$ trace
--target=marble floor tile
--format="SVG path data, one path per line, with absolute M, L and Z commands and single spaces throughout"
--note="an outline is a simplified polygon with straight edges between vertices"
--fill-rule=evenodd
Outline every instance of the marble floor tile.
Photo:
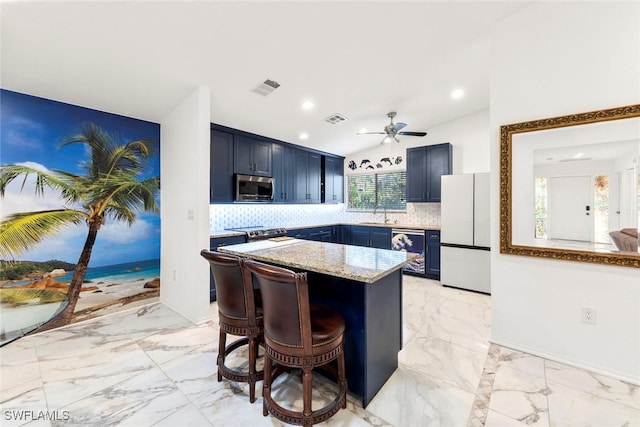
M 194 404 L 188 404 L 181 409 L 168 416 L 157 423 L 153 424 L 153 427 L 174 427 L 178 426 L 183 427 L 206 427 L 213 426 Z
M 262 417 L 261 382 L 256 387 L 256 403 L 249 404 L 248 384 L 217 380 L 218 318 L 216 302 L 210 304 L 211 322 L 196 326 L 160 303 L 151 304 L 20 339 L 0 348 L 0 414 L 2 426 L 124 425 L 139 426 L 226 426 L 246 425 L 282 426 L 273 416 Z M 348 395 L 346 407 L 321 426 L 371 426 L 514 427 L 526 425 L 553 426 L 640 426 L 640 392 L 638 386 L 488 343 L 491 305 L 490 297 L 480 294 L 441 286 L 438 282 L 411 276 L 403 276 L 403 347 L 398 356 L 400 366 L 365 409 L 357 396 Z M 299 379 L 295 374 L 281 376 L 273 395 L 292 408 L 301 407 Z M 319 376 L 314 387 L 314 399 L 318 405 L 332 398 L 336 385 Z M 246 369 L 246 351 L 240 349 L 226 359 L 229 366 Z M 68 414 L 69 420 L 26 419 L 41 412 L 51 416 Z
M 551 381 L 547 383 L 551 393 L 548 395 L 549 405 L 549 412 L 552 427 L 577 426 L 613 426 L 636 427 L 640 426 L 640 410 L 606 399 L 602 399 L 595 395 Z
M 498 412 L 489 409 L 484 427 L 525 427 L 528 425 L 527 423 L 518 421 L 508 417 Z
M 465 426 L 473 401 L 473 394 L 431 376 L 400 367 L 392 376 L 369 404 L 366 409 L 394 426 Z
M 419 334 L 406 346 L 399 352 L 398 357 L 399 365 L 411 370 L 420 372 L 442 380 L 471 393 L 475 393 L 487 354 L 487 350 L 473 350 L 439 339 Z
M 479 323 L 488 327 L 491 325 L 491 311 L 490 307 L 469 302 L 459 298 L 457 299 L 453 299 L 449 296 L 438 308 L 436 313 L 471 323 Z
M 111 426 L 150 426 L 185 407 L 190 403 L 176 386 L 160 369 L 153 367 L 126 380 L 105 388 L 74 403 L 63 408 L 71 415 L 68 420 L 52 423 L 53 426 L 86 426 L 90 425 Z
M 537 376 L 506 366 L 498 369 L 495 375 L 489 408 L 512 419 L 534 426 L 549 427 L 549 414 L 547 396 L 549 392 L 544 377 Z
M 190 354 L 213 351 L 217 349 L 219 336 L 218 329 L 209 324 L 199 325 L 181 329 L 174 329 L 162 330 L 155 334 L 148 336 L 137 341 L 142 350 L 157 364 L 163 364 L 176 358 Z
M 544 359 L 536 356 L 503 347 L 501 347 L 498 363 L 498 368 L 505 367 L 518 370 L 540 377 L 545 377 L 545 363 Z
M 75 355 L 51 360 L 45 359 L 40 362 L 40 367 L 43 379 L 43 385 L 47 398 L 48 408 L 57 409 L 118 383 L 151 368 L 154 364 L 135 342 L 128 342 L 112 346 L 106 346 L 102 349 L 92 349 L 88 354 L 78 351 Z
M 581 369 L 573 367 L 546 359 L 545 364 L 547 380 L 565 385 L 624 405 L 630 406 L 636 409 L 640 410 L 640 387 L 632 384 Z
M 480 322 L 469 322 L 440 314 L 434 313 L 423 325 L 419 332 L 422 334 L 436 338 L 474 350 L 482 351 L 486 351 L 489 346 L 490 327 Z
M 46 411 L 47 407 L 46 397 L 40 380 L 34 380 L 2 391 L 0 395 L 0 414 L 1 420 L 0 424 L 4 427 L 11 427 L 24 425 L 37 418 L 40 411 Z M 50 425 L 49 421 L 45 420 L 35 421 L 35 425 L 39 426 L 44 425 Z M 3 369 L 3 377 L 5 370 Z

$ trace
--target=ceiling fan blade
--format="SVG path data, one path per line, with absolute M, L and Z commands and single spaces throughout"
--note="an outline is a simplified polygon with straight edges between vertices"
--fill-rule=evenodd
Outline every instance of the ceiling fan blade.
M 402 129 L 408 125 L 406 123 L 398 122 L 393 125 L 393 128 L 397 131 L 401 130 Z
M 370 134 L 379 134 L 386 135 L 386 133 L 384 132 L 357 132 L 357 135 Z
M 403 131 L 405 132 L 400 132 L 398 133 L 399 135 L 414 136 L 422 137 L 428 134 L 425 132 L 411 132 Z

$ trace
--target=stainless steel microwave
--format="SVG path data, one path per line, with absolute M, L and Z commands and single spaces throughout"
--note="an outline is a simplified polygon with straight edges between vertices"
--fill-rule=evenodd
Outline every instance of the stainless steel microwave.
M 236 174 L 235 189 L 235 201 L 240 202 L 269 202 L 273 201 L 274 195 L 274 186 L 275 182 L 274 178 L 250 175 Z

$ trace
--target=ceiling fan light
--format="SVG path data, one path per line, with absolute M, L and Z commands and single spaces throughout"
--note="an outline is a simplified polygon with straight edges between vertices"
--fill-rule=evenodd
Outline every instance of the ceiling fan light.
M 389 143 L 391 142 L 391 138 L 389 136 L 385 136 L 382 142 L 383 143 Z

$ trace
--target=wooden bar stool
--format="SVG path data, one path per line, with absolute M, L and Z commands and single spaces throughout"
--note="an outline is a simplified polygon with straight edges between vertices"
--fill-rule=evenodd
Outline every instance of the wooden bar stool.
M 246 281 L 242 266 L 244 260 L 233 255 L 219 253 L 202 250 L 201 255 L 209 262 L 215 281 L 219 318 L 219 348 L 217 360 L 218 370 L 218 383 L 224 377 L 232 381 L 249 383 L 250 403 L 255 402 L 255 383 L 263 379 L 264 371 L 256 371 L 256 361 L 258 354 L 258 345 L 263 339 L 263 318 L 259 290 L 253 288 L 252 281 Z M 249 356 L 248 373 L 229 368 L 225 364 L 226 357 L 235 350 L 248 344 Z M 227 346 L 226 341 L 227 334 L 244 337 L 235 341 Z
M 331 417 L 341 408 L 345 408 L 347 387 L 343 347 L 345 324 L 343 317 L 335 310 L 326 306 L 310 304 L 309 299 L 307 277 L 306 273 L 298 273 L 282 268 L 248 260 L 244 264 L 246 277 L 244 282 L 250 282 L 254 276 L 260 285 L 264 314 L 264 329 L 265 351 L 263 393 L 263 416 L 269 413 L 285 423 L 308 426 L 325 421 Z M 303 395 L 303 412 L 298 412 L 287 409 L 275 402 L 271 394 L 271 386 L 274 380 L 289 368 L 298 368 L 302 369 Z M 331 403 L 320 409 L 312 410 L 312 371 L 315 367 L 327 370 L 337 378 L 339 389 L 337 396 Z M 337 370 L 328 363 L 337 360 Z

